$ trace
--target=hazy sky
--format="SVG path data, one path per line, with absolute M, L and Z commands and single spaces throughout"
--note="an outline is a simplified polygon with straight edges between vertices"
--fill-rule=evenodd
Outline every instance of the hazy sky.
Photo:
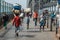
M 21 4 L 23 8 L 26 8 L 27 2 L 26 4 L 27 0 L 4 0 L 7 2 L 12 4 L 17 3 Z

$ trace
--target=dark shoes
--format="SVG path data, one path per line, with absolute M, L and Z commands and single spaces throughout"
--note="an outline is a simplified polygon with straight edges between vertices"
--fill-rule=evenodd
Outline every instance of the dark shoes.
M 17 38 L 19 36 L 17 32 L 16 34 Z

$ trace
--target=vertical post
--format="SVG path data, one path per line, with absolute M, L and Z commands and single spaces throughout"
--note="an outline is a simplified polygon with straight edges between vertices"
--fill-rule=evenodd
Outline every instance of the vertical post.
M 34 12 L 34 6 L 35 2 L 36 1 L 32 0 L 32 12 Z
M 52 7 L 52 13 L 53 11 L 53 5 Z
M 3 14 L 4 12 L 4 0 L 3 2 Z
M 0 0 L 0 15 L 1 13 L 1 1 L 3 0 Z
M 58 32 L 58 26 L 57 28 L 58 24 L 57 20 L 58 21 L 56 16 L 56 35 Z
M 56 5 L 55 7 L 55 12 L 56 10 Z
M 6 1 L 5 4 L 5 12 L 7 15 L 6 8 Z
M 39 1 L 39 11 L 40 9 L 40 0 Z
M 50 8 L 50 13 L 51 11 L 51 6 Z
M 52 31 L 52 19 L 50 17 L 50 31 Z M 51 14 L 53 11 L 53 5 L 51 8 Z
M 60 1 L 58 0 L 57 4 L 58 14 L 59 12 L 59 5 Z
M 49 16 L 48 15 L 50 14 L 47 14 L 47 29 L 49 25 L 48 26 L 49 22 Z
M 7 14 L 8 12 L 8 2 L 7 4 Z
M 40 0 L 39 1 L 39 13 L 38 20 L 40 20 L 40 16 L 39 18 L 40 14 Z

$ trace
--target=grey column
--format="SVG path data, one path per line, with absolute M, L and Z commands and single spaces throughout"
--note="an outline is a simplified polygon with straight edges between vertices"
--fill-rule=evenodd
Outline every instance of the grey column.
M 35 1 L 33 0 L 32 0 L 32 13 L 34 10 Z

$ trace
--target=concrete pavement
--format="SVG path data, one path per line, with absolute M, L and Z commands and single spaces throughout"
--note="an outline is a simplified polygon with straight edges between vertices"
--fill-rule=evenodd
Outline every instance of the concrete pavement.
M 0 28 L 0 37 L 3 37 L 8 31 L 11 27 L 12 27 L 11 22 L 7 24 L 7 29 L 4 28 L 4 26 L 1 30 Z
M 45 31 L 44 32 L 42 31 L 40 32 L 39 28 L 39 24 L 38 22 L 38 26 L 36 26 L 35 28 L 34 23 L 31 18 L 30 25 L 30 29 L 27 30 L 26 23 L 26 21 L 24 21 L 23 26 L 23 30 L 19 32 L 19 37 L 16 37 L 15 34 L 15 27 L 13 25 L 12 28 L 3 36 L 5 37 L 0 38 L 0 40 L 56 40 L 55 35 L 55 29 L 54 27 L 54 31 L 50 32 L 49 30 L 51 29 L 45 27 Z M 10 26 L 11 26 L 11 25 L 10 24 Z

